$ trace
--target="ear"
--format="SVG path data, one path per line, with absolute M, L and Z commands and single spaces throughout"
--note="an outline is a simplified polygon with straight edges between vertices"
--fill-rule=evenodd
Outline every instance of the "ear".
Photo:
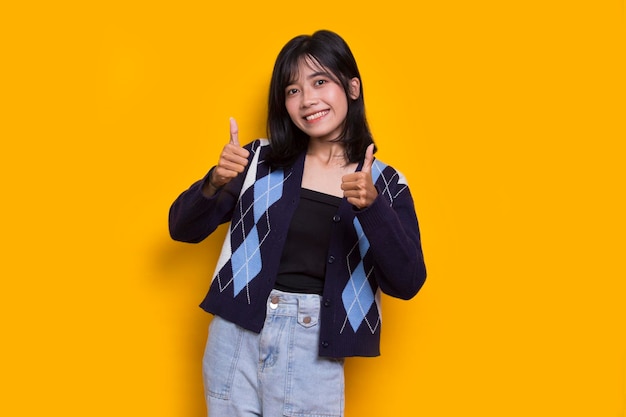
M 350 93 L 349 95 L 352 100 L 356 100 L 360 95 L 360 85 L 361 87 L 360 79 L 356 77 L 355 77 L 350 80 Z

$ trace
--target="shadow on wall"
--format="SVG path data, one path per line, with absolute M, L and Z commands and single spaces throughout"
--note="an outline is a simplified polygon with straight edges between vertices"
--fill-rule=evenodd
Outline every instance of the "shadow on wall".
M 151 261 L 152 276 L 156 278 L 153 284 L 157 289 L 159 299 L 164 307 L 167 318 L 164 322 L 168 327 L 166 331 L 174 335 L 170 341 L 169 348 L 161 352 L 165 360 L 170 361 L 176 380 L 168 382 L 176 392 L 171 397 L 180 400 L 179 413 L 185 416 L 206 416 L 202 376 L 202 358 L 212 315 L 205 312 L 198 306 L 208 290 L 226 231 L 228 225 L 223 225 L 204 241 L 198 244 L 190 244 L 173 241 L 168 237 L 167 241 L 160 240 L 152 252 Z

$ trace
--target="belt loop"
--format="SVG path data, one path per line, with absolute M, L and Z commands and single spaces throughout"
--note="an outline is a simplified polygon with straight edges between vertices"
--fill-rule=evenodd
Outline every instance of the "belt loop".
M 298 306 L 298 315 L 306 314 L 310 314 L 311 307 L 310 302 L 310 297 L 307 295 L 304 294 L 297 296 Z

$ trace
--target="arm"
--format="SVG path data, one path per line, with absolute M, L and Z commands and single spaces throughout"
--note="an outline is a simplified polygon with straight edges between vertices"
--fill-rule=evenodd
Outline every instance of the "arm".
M 370 251 L 374 264 L 377 281 L 382 291 L 389 295 L 403 299 L 410 299 L 419 291 L 426 279 L 426 271 L 421 244 L 419 227 L 410 191 L 408 186 L 397 184 L 397 177 L 387 192 L 395 196 L 391 207 L 382 190 L 370 206 L 357 212 L 356 215 L 370 244 Z
M 353 206 L 357 217 L 370 244 L 370 250 L 374 263 L 375 274 L 379 286 L 383 292 L 395 297 L 405 299 L 412 298 L 422 286 L 426 277 L 426 272 L 421 245 L 419 228 L 412 198 L 408 186 L 400 181 L 400 174 L 391 167 L 387 168 L 388 176 L 378 188 L 373 182 L 372 167 L 374 163 L 373 152 L 373 143 L 367 149 L 361 171 L 346 175 L 342 179 L 342 189 L 346 198 Z
M 210 177 L 215 168 L 213 168 L 203 179 L 194 183 L 176 199 L 170 208 L 169 215 L 169 231 L 172 239 L 190 243 L 199 243 L 208 236 L 221 224 L 229 221 L 238 197 L 237 182 L 241 188 L 241 181 L 231 181 L 228 185 L 217 190 L 210 196 L 206 196 L 202 189 L 206 189 Z
M 246 169 L 251 157 L 251 143 L 245 147 L 240 147 L 238 139 L 238 126 L 232 118 L 230 124 L 230 142 L 224 146 L 217 165 L 213 167 L 203 179 L 195 183 L 175 200 L 170 209 L 169 216 L 169 229 L 171 237 L 175 240 L 193 243 L 201 242 L 221 224 L 230 220 L 235 205 L 241 188 Z

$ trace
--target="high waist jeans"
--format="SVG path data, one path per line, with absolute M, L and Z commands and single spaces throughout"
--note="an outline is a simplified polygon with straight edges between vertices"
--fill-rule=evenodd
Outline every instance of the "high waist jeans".
M 343 359 L 318 357 L 320 295 L 287 293 L 273 290 L 267 302 L 267 315 L 263 329 L 260 334 L 248 331 L 217 316 L 213 318 L 209 328 L 209 335 L 203 362 L 205 390 L 209 417 L 251 417 L 255 416 L 274 417 L 342 417 L 344 408 L 344 382 Z

